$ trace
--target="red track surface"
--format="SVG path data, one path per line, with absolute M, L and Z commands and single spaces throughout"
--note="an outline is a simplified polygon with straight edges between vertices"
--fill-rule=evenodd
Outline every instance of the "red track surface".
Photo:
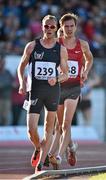
M 30 160 L 33 150 L 33 145 L 28 142 L 21 142 L 15 141 L 17 142 L 0 142 L 0 180 L 7 179 L 20 179 L 25 178 L 25 177 L 34 173 L 34 169 L 32 168 L 30 164 Z M 106 165 L 106 144 L 97 142 L 79 142 L 78 153 L 78 162 L 76 166 L 75 167 L 71 167 L 65 162 L 63 162 L 62 166 L 59 168 L 64 169 L 68 169 L 82 167 L 99 166 Z

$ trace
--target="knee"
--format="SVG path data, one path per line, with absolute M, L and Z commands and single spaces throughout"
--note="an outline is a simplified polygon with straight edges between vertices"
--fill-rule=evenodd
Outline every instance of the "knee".
M 47 134 L 49 136 L 51 134 L 53 134 L 54 126 L 55 125 L 49 122 L 47 122 L 47 125 L 46 123 L 44 130 L 45 128 L 45 134 Z M 48 137 L 48 138 L 49 138 L 50 137 Z
M 62 134 L 62 126 L 57 123 L 55 129 L 55 130 L 61 134 Z
M 62 127 L 62 129 L 64 132 L 68 132 L 68 131 L 70 128 L 70 123 L 67 121 L 66 120 Z

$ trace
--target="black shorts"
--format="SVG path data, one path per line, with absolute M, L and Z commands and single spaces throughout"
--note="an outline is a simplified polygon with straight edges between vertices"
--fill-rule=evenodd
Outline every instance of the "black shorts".
M 42 109 L 44 105 L 46 107 L 48 111 L 56 111 L 57 109 L 57 107 L 59 103 L 60 92 L 60 88 L 59 84 L 57 84 L 54 86 L 46 85 L 41 87 L 35 88 L 37 89 L 33 91 L 33 90 L 29 92 L 29 104 L 28 113 L 36 113 L 40 114 L 40 112 Z
M 80 96 L 81 90 L 80 85 L 76 86 L 68 87 L 62 87 L 61 90 L 60 100 L 59 104 L 61 105 L 65 103 L 63 102 L 67 99 L 73 99 L 73 100 L 78 98 Z

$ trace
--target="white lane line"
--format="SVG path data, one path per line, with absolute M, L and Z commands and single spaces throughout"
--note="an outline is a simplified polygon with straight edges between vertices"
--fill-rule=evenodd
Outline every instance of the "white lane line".
M 96 167 L 91 167 L 79 168 L 71 169 L 65 170 L 67 169 L 61 170 L 50 170 L 38 172 L 37 174 L 33 174 L 24 178 L 23 180 L 31 180 L 41 178 L 41 177 L 47 175 L 45 176 L 52 175 L 65 175 L 65 176 L 69 174 L 71 175 L 74 174 L 72 175 L 77 174 L 82 174 L 86 173 L 101 172 L 106 171 L 106 166 L 94 166 Z

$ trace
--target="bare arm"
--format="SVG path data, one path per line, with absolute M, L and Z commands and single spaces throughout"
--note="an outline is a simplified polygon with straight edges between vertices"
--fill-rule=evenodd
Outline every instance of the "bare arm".
M 61 56 L 60 67 L 62 71 L 62 75 L 61 73 L 58 77 L 58 81 L 61 82 L 63 82 L 67 80 L 68 78 L 68 72 L 69 70 L 67 62 L 68 58 L 68 56 L 67 51 L 65 47 L 61 46 Z
M 21 60 L 18 66 L 17 73 L 18 73 L 19 85 L 20 83 L 19 92 L 20 94 L 24 94 L 26 92 L 26 88 L 24 80 L 24 72 L 25 68 L 29 61 L 30 55 L 33 49 L 35 44 L 34 41 L 29 43 L 28 43 L 25 48 L 23 54 L 21 58 Z
M 92 66 L 93 62 L 93 56 L 90 50 L 89 45 L 86 41 L 81 40 L 81 45 L 83 53 L 84 59 L 84 69 L 82 75 L 82 80 L 85 81 L 87 79 L 88 75 L 89 72 Z

